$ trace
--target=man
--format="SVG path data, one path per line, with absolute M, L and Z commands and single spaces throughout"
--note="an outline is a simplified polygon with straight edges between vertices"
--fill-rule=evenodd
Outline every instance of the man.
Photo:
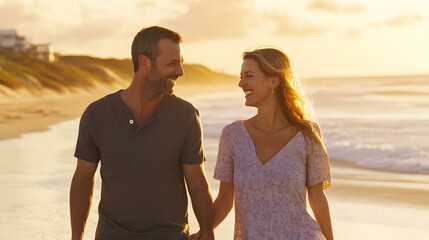
M 82 239 L 85 225 L 90 208 L 95 174 L 99 161 L 102 180 L 101 199 L 99 205 L 99 218 L 95 239 L 187 239 L 189 232 L 187 213 L 187 199 L 185 181 L 202 234 L 201 239 L 213 239 L 213 209 L 207 181 L 203 169 L 205 158 L 202 145 L 202 133 L 198 111 L 189 103 L 173 95 L 173 88 L 178 77 L 184 75 L 183 66 L 182 39 L 178 33 L 158 26 L 153 26 L 142 30 L 136 35 L 132 44 L 132 57 L 135 73 L 132 81 L 128 88 L 106 96 L 88 106 L 81 118 L 75 156 L 78 160 L 70 191 L 70 203 L 72 234 L 72 239 Z

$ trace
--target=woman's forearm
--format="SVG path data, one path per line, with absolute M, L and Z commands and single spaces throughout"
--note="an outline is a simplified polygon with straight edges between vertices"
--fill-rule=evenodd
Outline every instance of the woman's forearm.
M 312 209 L 317 222 L 319 225 L 322 232 L 327 240 L 333 240 L 333 234 L 330 214 L 328 201 L 324 193 L 321 185 L 312 187 L 314 186 L 308 188 L 309 198 L 309 202 Z
M 227 216 L 231 210 L 233 206 L 234 200 L 234 185 L 230 183 L 226 183 L 222 182 L 221 181 L 218 195 L 213 204 L 214 208 L 215 215 L 214 216 L 214 227 L 216 228 Z

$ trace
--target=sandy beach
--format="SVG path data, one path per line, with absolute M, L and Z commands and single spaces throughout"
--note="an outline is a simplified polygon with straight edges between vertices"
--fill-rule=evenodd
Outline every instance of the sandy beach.
M 331 159 L 333 186 L 325 192 L 329 198 L 334 231 L 336 239 L 426 239 L 429 232 L 427 228 L 429 221 L 429 175 L 424 175 L 387 172 L 364 169 L 353 165 Z M 78 118 L 89 103 L 119 88 L 117 86 L 102 88 L 97 90 L 44 97 L 12 98 L 0 98 L 0 143 L 22 138 L 23 134 L 47 131 L 51 125 Z M 66 237 L 69 232 L 67 202 L 68 192 L 62 193 L 61 198 L 54 201 L 60 201 L 62 207 L 55 206 L 50 209 L 31 209 L 32 205 L 46 200 L 43 196 L 52 196 L 54 189 L 44 189 L 40 190 L 28 183 L 44 178 L 50 165 L 37 159 L 37 165 L 31 174 L 23 174 L 21 178 L 15 180 L 11 178 L 13 172 L 26 172 L 25 166 L 34 166 L 30 163 L 11 164 L 6 162 L 15 159 L 6 159 L 14 156 L 2 155 L 0 175 L 2 196 L 0 203 L 0 239 L 11 239 L 10 236 L 22 236 L 13 231 L 26 228 L 21 227 L 9 228 L 15 223 L 11 220 L 3 218 L 4 214 L 15 215 L 9 207 L 19 205 L 17 216 L 20 225 L 31 224 L 29 231 L 37 228 L 37 220 L 31 221 L 20 215 L 21 211 L 50 214 L 60 211 L 65 219 L 61 219 L 62 223 L 52 223 L 51 228 L 65 228 L 60 230 Z M 206 170 L 213 196 L 216 196 L 218 184 L 212 177 L 213 170 L 217 152 L 213 149 L 206 152 L 208 160 Z M 205 87 L 204 90 L 188 86 L 176 88 L 176 94 L 186 99 L 197 93 L 219 91 L 222 87 Z M 233 223 L 233 217 L 231 213 L 228 218 L 219 227 L 216 231 L 217 239 L 232 239 Z M 74 166 L 73 156 L 69 155 L 70 159 L 62 159 L 64 166 L 61 170 L 71 177 Z M 95 199 L 88 224 L 89 231 L 93 230 L 96 217 L 96 206 L 98 194 L 94 194 Z M 191 212 L 190 217 L 191 229 L 198 230 L 196 221 Z M 51 239 L 49 234 L 40 233 L 36 239 Z M 217 146 L 216 139 L 209 139 L 205 145 Z M 91 239 L 92 233 L 87 233 L 85 239 Z M 43 224 L 50 220 L 41 219 L 39 224 Z M 40 159 L 44 155 L 35 155 Z M 27 196 L 34 196 L 30 200 Z M 62 186 L 64 190 L 68 186 Z
M 60 93 L 51 93 L 41 96 L 35 96 L 28 94 L 17 95 L 10 97 L 2 96 L 0 90 L 0 140 L 14 138 L 18 137 L 25 133 L 47 130 L 50 125 L 67 120 L 80 117 L 87 105 L 96 100 L 108 94 L 124 88 L 125 84 L 118 84 L 116 85 L 99 85 L 96 89 L 78 90 L 74 92 Z M 225 87 L 221 85 L 213 85 L 209 86 L 206 85 L 202 86 L 176 86 L 175 91 L 178 96 L 189 96 L 201 92 L 211 92 L 220 91 Z

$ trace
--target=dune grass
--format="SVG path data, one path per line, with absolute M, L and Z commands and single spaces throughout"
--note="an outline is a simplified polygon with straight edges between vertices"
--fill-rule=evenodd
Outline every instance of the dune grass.
M 73 91 L 77 89 L 85 89 L 92 88 L 100 84 L 112 84 L 116 82 L 130 82 L 133 76 L 133 68 L 131 59 L 104 59 L 87 56 L 58 56 L 55 62 L 50 63 L 27 55 L 14 53 L 0 53 L 0 85 L 13 90 L 26 90 L 31 93 L 38 94 L 46 90 L 62 93 L 66 91 Z M 235 76 L 213 71 L 203 65 L 193 64 L 184 64 L 185 75 L 180 81 L 181 84 L 206 84 L 229 83 L 237 80 Z

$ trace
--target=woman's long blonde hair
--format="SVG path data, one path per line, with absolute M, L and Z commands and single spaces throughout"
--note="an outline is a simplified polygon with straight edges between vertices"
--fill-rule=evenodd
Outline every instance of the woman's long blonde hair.
M 321 133 L 313 115 L 312 109 L 305 97 L 299 80 L 294 77 L 290 61 L 287 55 L 280 50 L 272 48 L 260 48 L 255 50 L 243 53 L 242 58 L 255 60 L 264 74 L 269 77 L 277 77 L 280 79 L 280 83 L 274 90 L 284 115 L 289 122 L 298 129 L 308 138 L 320 144 L 324 150 L 326 152 Z

